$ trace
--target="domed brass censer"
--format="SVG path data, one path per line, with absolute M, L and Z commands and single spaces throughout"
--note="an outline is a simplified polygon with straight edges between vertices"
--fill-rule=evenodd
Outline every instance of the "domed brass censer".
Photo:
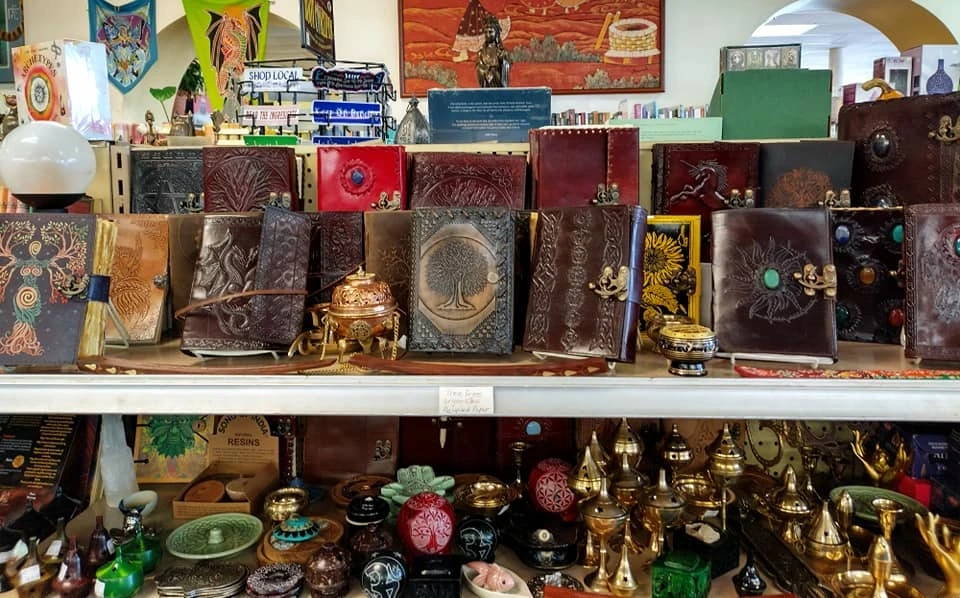
M 338 358 L 342 361 L 352 342 L 359 344 L 364 353 L 371 353 L 374 342 L 378 344 L 381 357 L 387 357 L 386 346 L 390 345 L 390 359 L 396 359 L 398 347 L 399 313 L 389 285 L 375 274 L 364 271 L 362 267 L 355 273 L 347 276 L 344 282 L 334 288 L 330 304 L 318 306 L 310 310 L 313 328 L 299 336 L 292 346 L 289 353 L 299 352 L 303 354 L 321 352 L 321 358 L 325 357 L 328 343 L 337 342 Z M 392 343 L 386 336 L 392 332 Z

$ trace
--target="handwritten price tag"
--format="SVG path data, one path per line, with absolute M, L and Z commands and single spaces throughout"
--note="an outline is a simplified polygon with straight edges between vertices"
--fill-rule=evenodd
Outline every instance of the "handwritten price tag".
M 440 415 L 453 416 L 494 415 L 494 396 L 493 387 L 439 387 L 439 411 Z

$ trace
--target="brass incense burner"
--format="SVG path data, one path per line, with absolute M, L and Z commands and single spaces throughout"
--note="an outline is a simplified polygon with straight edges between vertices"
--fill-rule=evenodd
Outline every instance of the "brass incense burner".
M 355 273 L 347 276 L 343 283 L 334 288 L 331 303 L 309 309 L 313 328 L 297 337 L 289 353 L 299 352 L 303 354 L 321 352 L 321 358 L 325 357 L 328 344 L 336 342 L 338 350 L 338 358 L 342 361 L 352 343 L 359 344 L 364 353 L 371 353 L 374 342 L 378 344 L 381 357 L 387 357 L 387 347 L 390 347 L 389 359 L 397 359 L 399 324 L 399 313 L 389 285 L 374 274 L 360 269 Z M 386 337 L 392 332 L 392 342 Z

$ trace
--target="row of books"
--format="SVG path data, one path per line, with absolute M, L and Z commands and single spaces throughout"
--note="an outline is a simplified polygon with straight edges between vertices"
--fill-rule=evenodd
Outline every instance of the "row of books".
M 551 125 L 556 126 L 598 125 L 606 124 L 614 115 L 614 113 L 597 111 L 587 112 L 579 112 L 571 109 L 561 112 L 557 112 L 551 113 Z
M 709 105 L 693 106 L 687 106 L 681 105 L 665 107 L 658 107 L 656 102 L 645 104 L 634 104 L 630 110 L 624 101 L 620 106 L 620 110 L 614 113 L 598 111 L 586 112 L 570 109 L 560 112 L 551 113 L 551 124 L 555 126 L 600 125 L 607 123 L 611 118 L 646 119 L 699 118 L 706 118 Z
M 0 214 L 17 213 L 26 213 L 29 211 L 27 205 L 23 203 L 11 194 L 8 188 L 0 186 Z
M 659 107 L 655 101 L 645 104 L 634 104 L 632 108 L 632 118 L 637 119 L 678 118 L 703 118 L 707 116 L 709 105 L 691 106 L 686 106 L 682 105 L 663 107 Z

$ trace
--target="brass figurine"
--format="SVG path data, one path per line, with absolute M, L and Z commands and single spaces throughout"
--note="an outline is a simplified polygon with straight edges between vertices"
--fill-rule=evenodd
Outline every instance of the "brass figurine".
M 945 584 L 938 594 L 938 598 L 960 598 L 960 537 L 953 536 L 948 527 L 944 524 L 937 529 L 940 520 L 939 516 L 928 513 L 926 523 L 920 514 L 915 514 L 916 524 L 921 536 L 928 547 L 944 576 Z M 939 540 L 942 534 L 943 541 Z
M 868 451 L 867 446 L 868 436 L 857 430 L 853 430 L 854 439 L 851 443 L 853 453 L 863 465 L 868 475 L 876 486 L 890 486 L 900 474 L 910 463 L 912 456 L 908 451 L 902 439 L 898 442 L 895 455 L 890 455 L 880 446 L 878 441 L 874 441 L 872 451 Z
M 484 25 L 484 43 L 477 55 L 476 70 L 479 87 L 484 88 L 500 88 L 509 86 L 509 75 L 510 65 L 508 54 L 503 45 L 501 37 L 502 33 L 499 20 L 494 15 L 488 15 Z

